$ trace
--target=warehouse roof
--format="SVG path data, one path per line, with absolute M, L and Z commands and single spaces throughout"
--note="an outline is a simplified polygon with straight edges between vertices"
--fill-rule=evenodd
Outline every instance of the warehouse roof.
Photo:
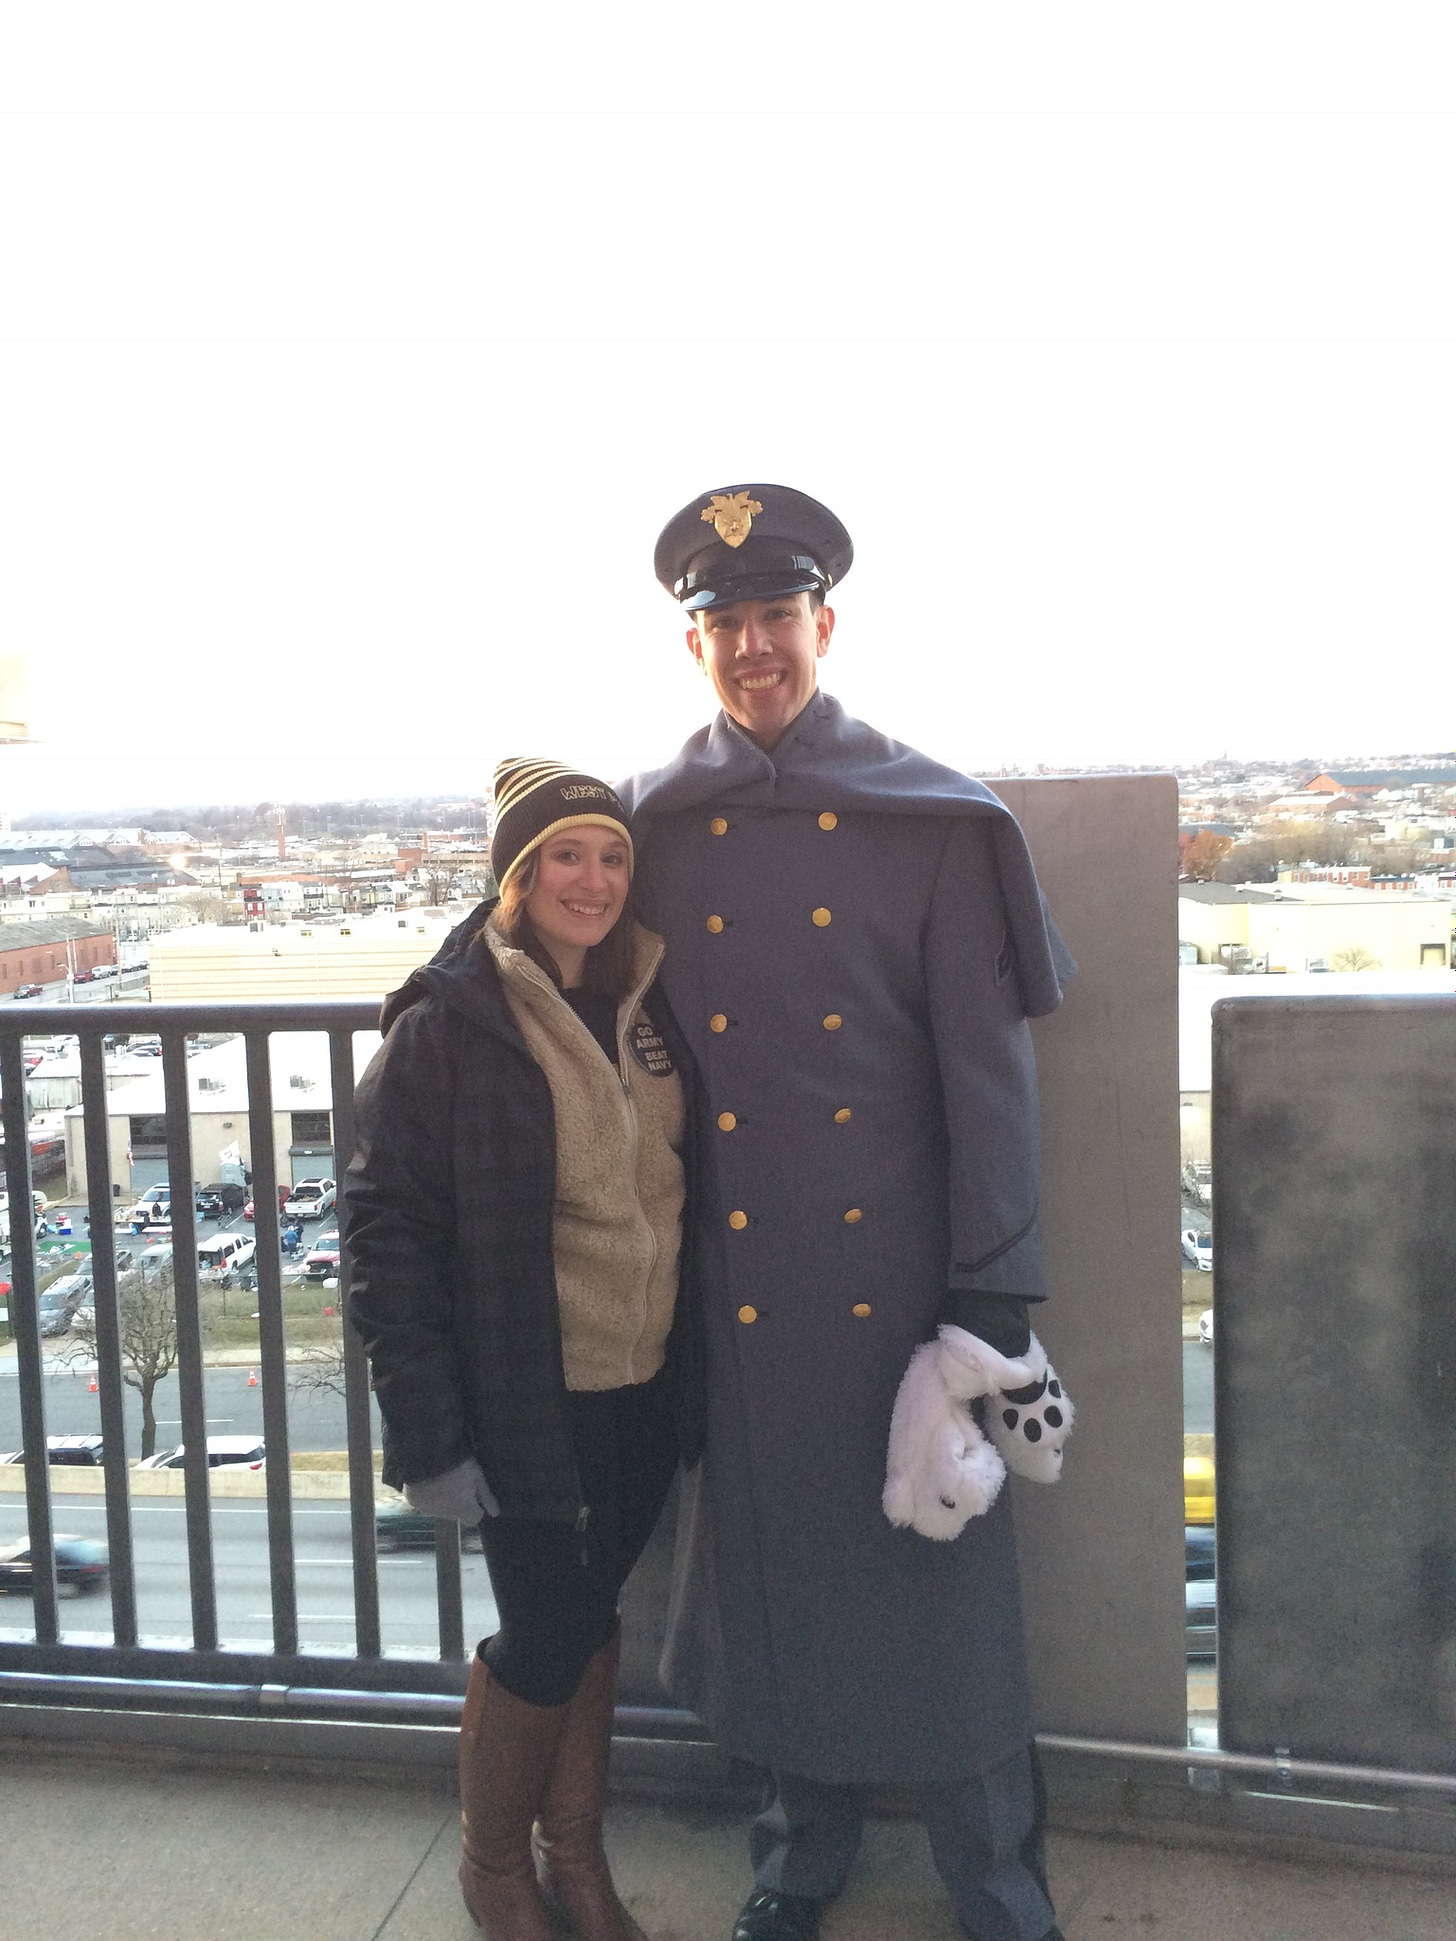
M 23 949 L 37 945 L 68 942 L 101 936 L 110 938 L 112 930 L 109 922 L 89 916 L 73 916 L 57 915 L 26 921 L 0 923 L 0 951 Z

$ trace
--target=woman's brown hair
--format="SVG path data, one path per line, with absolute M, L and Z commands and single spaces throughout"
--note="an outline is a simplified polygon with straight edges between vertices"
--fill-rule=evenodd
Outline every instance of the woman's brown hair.
M 510 943 L 521 950 L 546 971 L 559 988 L 562 984 L 561 971 L 540 937 L 524 905 L 539 881 L 539 853 L 537 849 L 506 879 L 495 914 L 497 926 Z M 583 972 L 583 987 L 602 992 L 620 1002 L 630 994 L 633 981 L 633 896 L 630 884 L 623 908 L 613 928 L 600 943 L 587 949 Z

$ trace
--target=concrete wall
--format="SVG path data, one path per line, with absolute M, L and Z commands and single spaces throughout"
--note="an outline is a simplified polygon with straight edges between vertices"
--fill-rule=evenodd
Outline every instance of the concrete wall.
M 1456 1426 L 1456 996 L 1270 999 L 1230 998 L 1214 1008 L 1214 1161 L 1218 1235 L 1217 1482 L 1221 1741 L 1231 1749 L 1444 1773 L 1456 1770 Z
M 1027 832 L 1044 891 L 1081 971 L 1059 1012 L 1033 1025 L 1041 1084 L 1044 1149 L 1043 1207 L 1053 1296 L 1037 1325 L 1079 1411 L 1061 1482 L 1050 1490 L 1013 1480 L 1039 1727 L 1044 1730 L 1179 1744 L 1186 1732 L 1182 1462 L 1183 1440 L 1177 1029 L 1176 781 L 1170 776 L 997 781 L 994 786 Z

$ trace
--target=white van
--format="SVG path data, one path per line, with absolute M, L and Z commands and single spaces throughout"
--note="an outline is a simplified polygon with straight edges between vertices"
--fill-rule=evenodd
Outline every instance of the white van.
M 220 1274 L 250 1266 L 256 1257 L 256 1241 L 251 1235 L 221 1234 L 198 1247 L 198 1267 L 204 1271 Z

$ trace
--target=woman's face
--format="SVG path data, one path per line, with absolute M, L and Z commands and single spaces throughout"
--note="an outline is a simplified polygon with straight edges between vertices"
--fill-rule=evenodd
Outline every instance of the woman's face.
M 586 950 L 605 939 L 622 913 L 630 881 L 629 847 L 618 832 L 601 825 L 582 825 L 562 832 L 544 843 L 538 853 L 537 881 L 523 904 L 542 942 L 551 951 L 568 982 L 579 973 Z

